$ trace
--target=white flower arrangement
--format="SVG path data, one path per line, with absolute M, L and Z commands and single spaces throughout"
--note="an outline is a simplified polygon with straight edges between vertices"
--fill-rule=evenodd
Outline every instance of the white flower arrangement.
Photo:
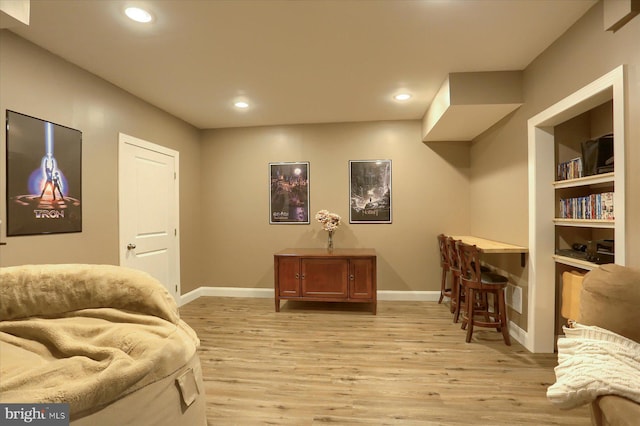
M 315 219 L 322 224 L 323 229 L 331 233 L 336 230 L 341 223 L 341 216 L 335 213 L 332 213 L 327 210 L 320 210 L 315 214 Z

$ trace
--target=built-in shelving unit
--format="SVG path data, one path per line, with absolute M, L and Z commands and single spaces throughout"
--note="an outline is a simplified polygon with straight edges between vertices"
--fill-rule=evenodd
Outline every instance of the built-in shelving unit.
M 588 254 L 597 247 L 597 241 L 601 240 L 614 241 L 616 223 L 614 218 L 610 218 L 613 198 L 615 194 L 615 161 L 614 171 L 570 179 L 558 180 L 552 183 L 556 202 L 556 210 L 553 222 L 555 226 L 555 254 L 552 256 L 556 263 L 556 286 L 561 287 L 560 278 L 562 273 L 569 269 L 576 269 L 580 272 L 586 272 L 597 267 L 596 257 L 599 253 Z M 588 140 L 593 140 L 613 132 L 613 103 L 612 99 L 605 102 L 554 126 L 554 164 L 576 164 L 576 156 L 580 167 L 574 168 L 571 172 L 583 175 L 582 143 Z M 559 331 L 566 320 L 559 316 L 556 327 Z M 571 203 L 573 211 L 562 212 L 562 205 L 566 210 Z M 582 251 L 573 250 L 572 245 L 582 246 Z M 603 254 L 599 258 L 608 260 L 611 256 Z M 559 312 L 560 300 L 555 301 Z M 612 212 L 615 218 L 615 204 Z
M 557 320 L 556 306 L 558 290 L 557 281 L 563 271 L 576 269 L 585 273 L 599 265 L 581 258 L 578 253 L 571 251 L 573 244 L 585 245 L 590 241 L 614 241 L 615 263 L 625 265 L 625 187 L 624 152 L 625 136 L 624 65 L 614 70 L 531 118 L 528 123 L 529 157 L 529 244 L 528 327 L 522 343 L 533 352 L 554 352 Z M 607 134 L 613 134 L 614 144 L 614 171 L 595 175 L 557 181 L 558 164 L 569 162 L 580 155 L 581 142 L 588 139 L 596 139 Z M 613 201 L 614 219 L 586 219 L 564 218 L 560 211 L 567 206 L 560 201 L 605 193 Z

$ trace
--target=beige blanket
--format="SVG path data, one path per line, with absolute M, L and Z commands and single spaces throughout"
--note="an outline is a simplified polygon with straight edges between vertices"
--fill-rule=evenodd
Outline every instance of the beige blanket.
M 69 402 L 72 418 L 92 411 L 173 373 L 193 356 L 199 343 L 194 331 L 180 319 L 175 302 L 162 285 L 150 276 L 142 272 L 109 265 L 43 265 L 0 268 L 0 401 L 4 403 L 19 402 Z
M 566 338 L 558 339 L 558 365 L 555 369 L 556 382 L 547 389 L 547 398 L 559 408 L 570 409 L 590 402 L 602 395 L 618 395 L 640 403 L 640 344 L 610 331 L 596 326 L 589 326 L 575 323 L 575 328 L 564 328 Z

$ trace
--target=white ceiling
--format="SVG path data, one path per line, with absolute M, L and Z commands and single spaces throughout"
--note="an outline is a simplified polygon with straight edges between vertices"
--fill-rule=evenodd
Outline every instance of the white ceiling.
M 341 122 L 421 118 L 449 72 L 522 70 L 588 10 L 596 0 L 198 0 L 31 0 L 30 25 L 11 26 L 11 31 L 199 128 L 215 128 L 302 123 Z M 144 6 L 154 15 L 154 23 L 145 25 L 133 23 L 122 12 L 129 5 Z M 401 104 L 391 97 L 401 91 L 412 93 L 412 99 Z M 252 105 L 246 110 L 237 110 L 232 103 L 243 98 Z

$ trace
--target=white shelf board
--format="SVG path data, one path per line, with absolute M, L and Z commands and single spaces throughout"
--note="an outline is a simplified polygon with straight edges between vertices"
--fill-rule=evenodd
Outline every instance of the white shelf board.
M 586 219 L 576 219 L 554 218 L 554 224 L 558 226 L 581 227 L 600 228 L 615 229 L 615 220 L 608 220 Z
M 599 174 L 579 178 L 557 181 L 553 182 L 553 186 L 557 189 L 564 188 L 574 187 L 591 185 L 603 183 L 613 183 L 615 179 L 615 172 L 611 172 L 607 173 Z
M 558 263 L 566 265 L 575 267 L 586 270 L 591 270 L 597 268 L 599 265 L 588 261 L 569 257 L 557 255 L 553 255 L 553 258 L 557 264 Z

